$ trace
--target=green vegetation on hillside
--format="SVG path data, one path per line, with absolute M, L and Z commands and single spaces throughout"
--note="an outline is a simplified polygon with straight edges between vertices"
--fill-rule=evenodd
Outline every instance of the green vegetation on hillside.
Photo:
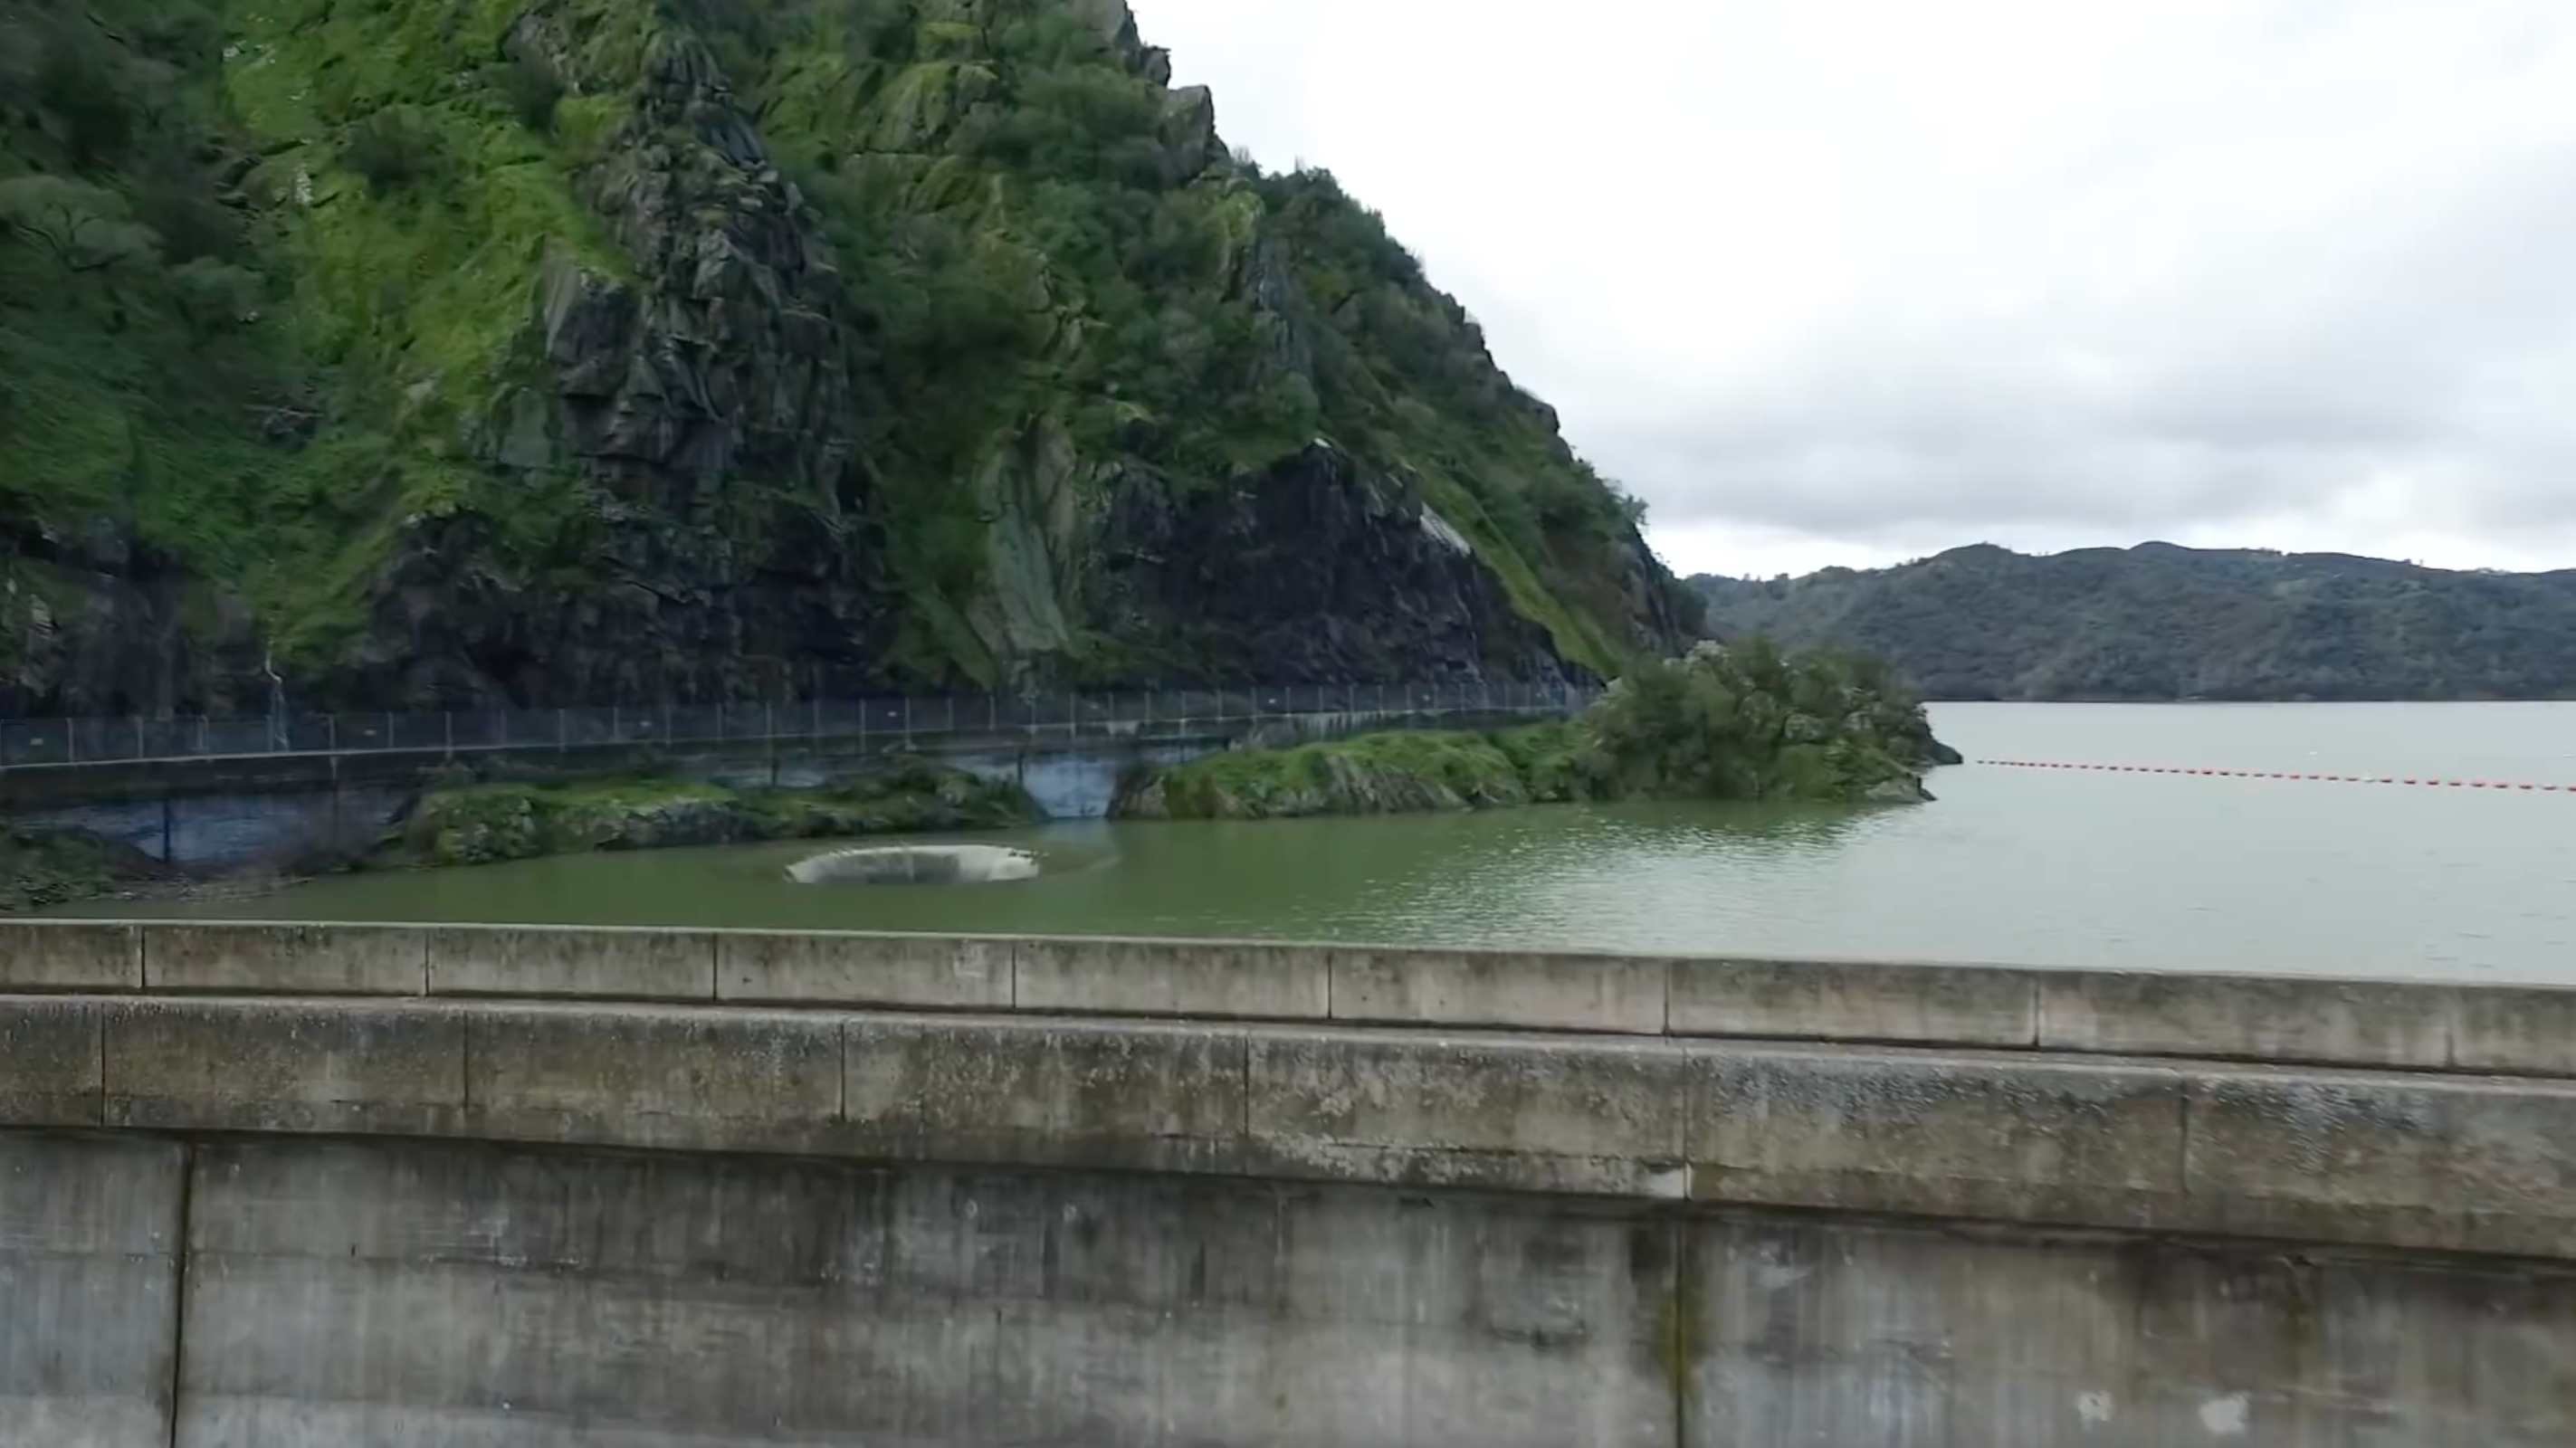
M 1350 506 L 1403 548 L 1451 535 L 1557 654 L 1602 674 L 1687 638 L 1695 607 L 1642 548 L 1636 506 L 1565 447 L 1552 414 L 1497 370 L 1474 323 L 1327 173 L 1266 174 L 1224 152 L 1206 93 L 1168 87 L 1168 63 L 1104 0 L 748 0 L 679 8 L 651 0 L 0 0 L 0 699 L 39 709 L 240 707 L 260 697 L 272 658 L 301 698 L 376 706 L 461 698 L 559 702 L 1025 680 L 1240 676 L 1269 662 L 1245 639 L 1132 604 L 1123 571 L 1166 567 L 1237 588 L 1262 575 L 1101 541 L 1141 517 L 1220 506 L 1317 440 L 1349 458 Z M 1294 555 L 1299 541 L 1210 525 L 1234 547 Z M 1363 611 L 1429 607 L 1395 578 Z
M 667 779 L 594 780 L 571 784 L 490 783 L 429 790 L 416 801 L 373 864 L 472 865 L 571 853 L 1003 828 L 1036 821 L 1039 812 L 1020 788 L 923 764 L 896 767 L 817 791 L 737 790 L 716 784 Z
M 1761 639 L 1733 648 L 1703 644 L 1686 659 L 1635 669 L 1580 719 L 1490 733 L 1382 733 L 1282 750 L 1230 752 L 1151 774 L 1124 789 L 1116 813 L 1129 818 L 1201 819 L 1407 813 L 1588 800 L 1697 799 L 1845 802 L 1921 800 L 1920 770 L 1960 759 L 1932 736 L 1921 706 L 1874 660 L 1830 651 L 1789 657 Z
M 1935 699 L 2266 700 L 2544 699 L 2576 697 L 2576 571 L 2537 575 L 2450 572 L 2351 556 L 2146 547 L 2031 557 L 1988 546 L 1961 549 L 1903 567 L 1866 573 L 1838 568 L 1795 580 L 1695 579 L 1719 635 L 1771 634 L 1794 646 L 1835 645 L 1882 654 L 1927 696 Z
M 0 914 L 36 911 L 85 900 L 113 896 L 141 884 L 167 878 L 167 872 L 155 862 L 130 847 L 74 832 L 33 833 L 0 828 Z

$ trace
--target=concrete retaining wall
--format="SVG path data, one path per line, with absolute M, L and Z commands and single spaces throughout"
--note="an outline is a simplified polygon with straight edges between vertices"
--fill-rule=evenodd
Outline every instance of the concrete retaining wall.
M 2576 1260 L 2576 1081 L 2038 1054 L 1634 1037 L 580 1002 L 47 995 L 0 997 L 0 1126 L 373 1135 L 999 1165 L 1135 1169 L 1181 1174 L 1905 1214 L 2006 1224 L 2120 1228 Z
M 1643 1448 L 2057 1448 L 2060 1444 L 2539 1448 L 2576 1438 L 2576 994 L 2530 989 L 1174 942 L 712 932 L 14 922 L 0 925 L 0 1448 L 246 1448 L 813 1445 L 1639 1445 Z
M 1038 1013 L 1507 1030 L 1677 1038 L 1767 1039 L 2576 1078 L 2576 989 L 2240 976 L 1407 949 L 1213 941 L 495 927 L 370 927 L 173 922 L 137 924 L 0 920 L 0 993 L 41 991 L 558 998 Z
M 2125 1236 L 1994 1234 L 1853 1219 L 1230 1180 L 353 1141 L 61 1139 L 0 1133 L 0 1445 L 10 1448 L 334 1448 L 397 1443 L 473 1448 L 707 1448 L 751 1442 L 944 1448 L 1036 1443 L 1124 1448 L 2066 1448 L 2349 1448 L 2554 1448 L 2576 1439 L 2576 1281 L 2556 1269 L 2328 1251 L 2306 1254 Z

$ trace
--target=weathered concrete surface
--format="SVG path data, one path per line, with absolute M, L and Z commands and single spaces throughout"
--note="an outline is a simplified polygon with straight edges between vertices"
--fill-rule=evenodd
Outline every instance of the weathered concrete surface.
M 466 1049 L 464 1017 L 436 1004 L 317 1001 L 146 1000 L 106 1002 L 101 1053 L 105 1125 L 167 1130 L 454 1135 L 465 1132 Z
M 2576 991 L 2500 987 L 2462 988 L 2456 992 L 2450 1022 L 2452 1067 L 2464 1071 L 2576 1076 Z
M 716 998 L 716 937 L 708 932 L 648 930 L 551 930 L 498 927 L 444 927 L 428 932 L 428 983 L 431 994 L 641 1000 L 711 1001 Z
M 109 1141 L 0 1134 L 0 1448 L 168 1448 L 178 1320 L 177 1267 L 182 1238 L 183 1148 L 145 1139 Z
M 1027 940 L 1014 941 L 1015 1002 L 1021 1009 L 1064 1013 L 1214 1018 L 1327 1019 L 1331 1006 L 1330 963 L 1322 950 L 1214 942 L 1157 942 L 1114 940 Z
M 1243 1171 L 1246 1042 L 1240 1033 L 1154 1023 L 1010 1020 L 854 1019 L 845 1028 L 847 1146 L 858 1155 L 884 1159 L 1112 1167 L 1195 1173 Z
M 1687 1060 L 1670 1045 L 1599 1040 L 1537 1040 L 1498 1036 L 1438 1036 L 1409 1032 L 1323 1032 L 1273 1028 L 1249 1032 L 1247 1134 L 1253 1169 L 1264 1174 L 1435 1186 L 1464 1186 L 1593 1195 L 1675 1199 L 1688 1194 L 1684 1160 Z
M 105 1004 L 99 1000 L 37 998 L 0 998 L 0 1126 L 95 1126 L 101 1122 Z
M 1008 1009 L 1013 1003 L 1013 963 L 1010 943 L 964 938 L 769 932 L 722 932 L 716 938 L 718 995 L 724 1001 L 754 1004 L 819 1004 L 943 1009 L 962 1008 Z
M 2187 1180 L 2202 1230 L 2556 1257 L 2576 1257 L 2576 1083 L 2524 1083 L 2512 1090 L 2470 1080 L 2249 1068 L 2198 1072 L 2191 1077 Z
M 1666 1031 L 1668 963 L 1662 959 L 1567 955 L 1336 948 L 1329 951 L 1331 1014 L 1335 1020 L 1359 1023 L 1431 1024 L 1660 1035 Z
M 2196 1208 L 2184 1198 L 2184 1075 L 2163 1066 L 1902 1051 L 1694 1046 L 1690 1154 L 1694 1192 L 1705 1200 L 2109 1226 L 2180 1225 Z
M 245 924 L 0 921 L 0 992 L 417 995 L 1013 1011 L 1053 1015 L 1396 1025 L 1687 1038 L 1753 1038 L 2576 1078 L 2576 989 L 2178 974 L 2143 975 L 1961 966 L 1759 961 L 1203 941 L 488 927 L 354 927 Z
M 1978 1235 L 1904 1226 L 1723 1217 L 1693 1225 L 1688 1276 L 1691 1357 L 1683 1442 L 1691 1448 L 2380 1448 L 2555 1448 L 2576 1440 L 2576 1279 L 2554 1270 L 2191 1245 L 2158 1240 Z
M 152 926 L 142 929 L 145 985 L 153 991 L 259 993 L 421 995 L 428 990 L 428 943 L 424 931 L 347 926 L 278 925 Z
M 957 1448 L 1039 1443 L 1107 1448 L 1964 1448 L 2559 1448 L 2576 1438 L 2576 1269 L 2503 1259 L 2422 1257 L 2116 1234 L 2012 1233 L 1817 1214 L 1201 1178 L 392 1142 L 0 1136 L 0 1448 L 331 1448 L 388 1443 L 477 1448 L 714 1448 L 751 1442 Z
M 143 985 L 140 931 L 131 925 L 56 923 L 20 920 L 0 922 L 0 991 L 70 990 L 83 991 L 131 991 Z
M 932 1016 L 725 1007 L 436 999 L 148 997 L 0 996 L 0 1126 L 373 1135 L 1026 1166 L 1059 1166 L 1921 1215 L 2011 1224 L 2139 1229 L 2576 1260 L 2576 1082 L 2016 1052 L 983 1014 Z
M 864 1169 L 798 1164 L 284 1142 L 202 1147 L 192 1203 L 192 1261 L 179 1441 L 194 1448 L 324 1448 L 383 1443 L 708 1448 L 757 1440 L 836 1445 L 1457 1445 L 1466 1448 L 1673 1444 L 1675 1403 L 1668 1354 L 1676 1262 L 1671 1224 L 1524 1205 L 1158 1178 Z
M 2450 1016 L 2459 992 L 2438 987 L 2322 980 L 2068 972 L 2038 975 L 2038 1044 L 2041 1049 L 2440 1069 L 2449 1063 Z
M 458 1134 L 489 1139 L 724 1151 L 785 1152 L 828 1149 L 835 1139 L 841 1110 L 843 1063 L 840 1020 L 801 1013 L 628 1008 L 606 1011 L 578 1007 L 510 1006 L 467 1012 L 467 1126 Z
M 2034 977 L 2022 972 L 1943 966 L 1676 960 L 1670 970 L 1669 1029 L 1674 1035 L 1761 1037 L 1906 1044 L 2027 1047 L 2037 1032 Z

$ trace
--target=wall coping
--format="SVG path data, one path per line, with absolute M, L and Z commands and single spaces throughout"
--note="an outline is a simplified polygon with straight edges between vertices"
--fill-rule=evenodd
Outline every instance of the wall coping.
M 2327 1066 L 2470 1075 L 2576 1077 L 2576 988 L 2432 980 L 2118 971 L 1971 965 L 1202 939 L 550 926 L 0 919 L 0 995 L 433 998 L 691 1004 L 792 1009 L 873 1009 L 1801 1042 Z

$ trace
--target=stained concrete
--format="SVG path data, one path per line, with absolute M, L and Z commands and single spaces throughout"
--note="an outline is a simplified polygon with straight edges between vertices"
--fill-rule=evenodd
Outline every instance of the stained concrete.
M 1015 1002 L 1021 1009 L 1090 1014 L 1128 1014 L 1209 1018 L 1326 1019 L 1331 1007 L 1330 967 L 1326 952 L 1316 949 L 1285 951 L 1275 947 L 1227 942 L 1169 942 L 1071 938 L 1014 941 Z
M 0 1133 L 0 1448 L 170 1448 L 169 1414 L 176 1356 L 184 1151 L 179 1145 L 146 1139 L 88 1140 Z
M 804 1164 L 290 1143 L 201 1147 L 192 1202 L 190 1290 L 179 1441 L 191 1448 L 330 1448 L 383 1442 L 521 1448 L 579 1443 L 658 1448 L 778 1441 L 814 1445 L 1193 1445 L 1659 1445 L 1672 1443 L 1674 1398 L 1664 1350 L 1675 1262 L 1671 1226 L 1582 1211 L 1164 1178 L 860 1169 Z
M 2146 975 L 1947 965 L 1705 959 L 1190 940 L 534 928 L 283 926 L 245 923 L 0 921 L 0 992 L 422 995 L 1004 1010 L 1051 1014 L 1393 1025 L 1705 1039 L 1770 1039 L 2549 1077 L 2576 1078 L 2576 989 L 2174 973 Z
M 137 991 L 143 986 L 141 931 L 135 926 L 110 924 L 100 925 L 19 920 L 0 922 L 0 988 L 16 991 L 58 990 Z
M 985 1014 L 939 1016 L 763 1008 L 501 1000 L 0 995 L 0 1126 L 369 1135 L 1162 1172 L 1905 1214 L 2032 1226 L 2109 1227 L 2576 1260 L 2576 1082 L 2032 1053 L 1686 1039 Z
M 2352 1448 L 2557 1448 L 2576 1438 L 2576 1281 L 2557 1269 L 2311 1253 L 2139 1238 L 2002 1236 L 1902 1225 L 1724 1216 L 1693 1225 L 1686 1276 L 1691 1328 L 1683 1445 L 1693 1448 Z
M 353 926 L 277 925 L 173 926 L 151 929 L 144 973 L 147 988 L 163 992 L 290 992 L 319 994 L 420 995 L 428 990 L 428 941 L 424 931 Z
M 2556 1448 L 2576 1439 L 2576 1269 L 2561 1265 L 2111 1233 L 2012 1232 L 1838 1215 L 1221 1178 L 333 1139 L 0 1135 L 0 1448 L 598 1448 L 711 1448 L 763 1441 L 823 1448 L 1324 1448 L 2095 1448 Z
M 1359 1023 L 1432 1024 L 1659 1035 L 1667 1030 L 1667 961 L 1656 959 L 1486 951 L 1380 950 L 1335 947 L 1329 951 L 1331 1012 L 1335 1020 Z
M 947 937 L 745 931 L 717 934 L 717 987 L 720 1000 L 740 1003 L 1006 1009 L 1013 1004 L 1012 952 L 1010 942 Z

